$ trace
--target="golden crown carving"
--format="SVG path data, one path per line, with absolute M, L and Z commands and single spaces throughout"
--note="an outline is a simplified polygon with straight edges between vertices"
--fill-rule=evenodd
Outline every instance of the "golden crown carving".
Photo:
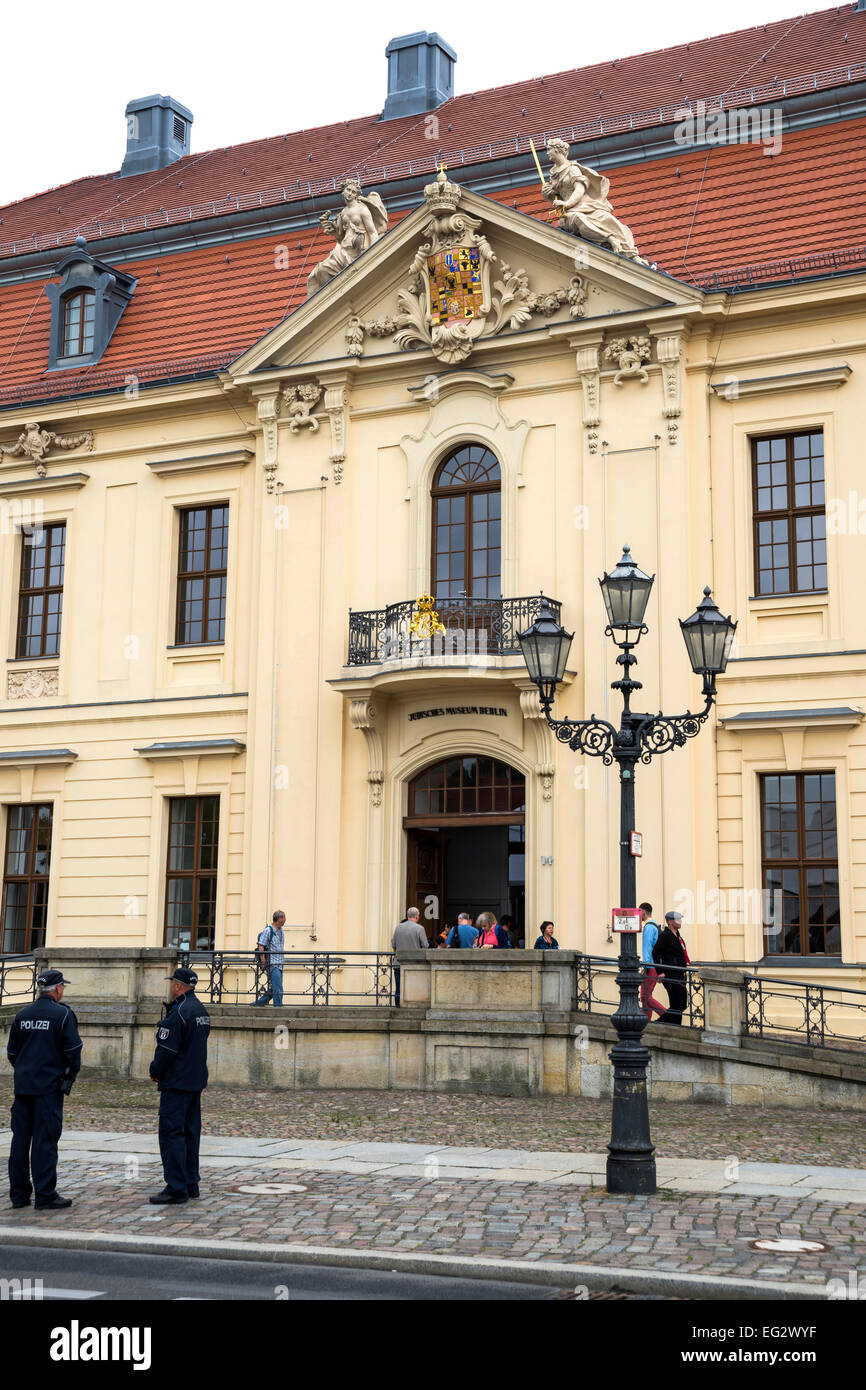
M 446 630 L 435 607 L 435 601 L 432 595 L 424 593 L 416 601 L 412 617 L 409 627 L 410 634 L 424 638 L 429 638 L 438 633 L 445 633 Z

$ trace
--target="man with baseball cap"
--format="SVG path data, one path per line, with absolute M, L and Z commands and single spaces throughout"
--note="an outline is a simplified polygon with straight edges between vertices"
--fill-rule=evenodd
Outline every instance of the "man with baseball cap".
M 18 1011 L 10 1030 L 6 1053 L 14 1071 L 14 1101 L 11 1111 L 12 1139 L 9 1160 L 10 1200 L 15 1209 L 30 1206 L 31 1192 L 35 1190 L 35 1208 L 42 1210 L 69 1209 L 72 1200 L 57 1194 L 57 1147 L 62 1130 L 64 1094 L 68 1095 L 81 1064 L 82 1045 L 74 1012 L 61 1002 L 66 982 L 60 970 L 46 970 L 37 977 L 37 999 Z
M 180 967 L 170 978 L 171 1001 L 156 1033 L 156 1051 L 150 1067 L 150 1077 L 158 1083 L 160 1093 L 159 1140 L 165 1183 L 164 1190 L 148 1199 L 154 1205 L 180 1204 L 199 1196 L 199 1151 L 201 1131 L 201 1091 L 208 1085 L 207 1050 L 210 1021 L 207 1011 L 194 992 L 199 977 L 192 970 Z

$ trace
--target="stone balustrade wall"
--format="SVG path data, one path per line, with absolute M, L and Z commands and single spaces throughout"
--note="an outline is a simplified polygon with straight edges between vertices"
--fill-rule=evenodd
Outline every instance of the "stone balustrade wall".
M 209 1062 L 212 1084 L 284 1088 L 382 1088 L 460 1091 L 511 1095 L 610 1096 L 611 1070 L 608 1054 L 616 1036 L 608 1017 L 572 1011 L 574 952 L 411 952 L 401 953 L 401 1008 L 346 1004 L 257 1008 L 246 1005 L 207 1005 L 212 1017 Z M 866 1110 L 866 1049 L 837 1050 L 743 1036 L 743 972 L 718 966 L 703 968 L 705 1028 L 649 1026 L 643 1036 L 651 1052 L 650 1098 L 738 1105 L 829 1106 Z M 39 953 L 70 980 L 64 998 L 78 1014 L 84 1045 L 85 1070 L 115 1077 L 146 1078 L 169 976 L 177 963 L 178 952 L 145 948 L 67 949 Z M 6 1032 L 17 1006 L 0 1007 L 0 1026 Z

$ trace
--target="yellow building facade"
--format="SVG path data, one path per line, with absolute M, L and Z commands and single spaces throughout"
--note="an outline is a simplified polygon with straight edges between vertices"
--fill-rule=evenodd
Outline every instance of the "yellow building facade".
M 866 622 L 860 496 L 862 419 L 866 418 L 866 273 L 731 293 L 704 291 L 439 178 L 417 208 L 229 367 L 208 379 L 38 406 L 41 429 L 84 443 L 0 460 L 0 622 L 7 666 L 0 724 L 0 844 L 6 845 L 3 951 L 46 945 L 250 947 L 276 906 L 285 909 L 291 950 L 383 951 L 412 900 L 433 935 L 461 909 L 511 913 L 531 947 L 542 919 L 553 919 L 559 945 L 610 956 L 608 925 L 619 891 L 617 770 L 569 751 L 547 726 L 515 640 L 548 595 L 574 639 L 556 714 L 619 720 L 615 651 L 607 636 L 598 578 L 617 563 L 624 543 L 656 581 L 638 651 L 639 707 L 675 715 L 703 706 L 678 627 L 708 586 L 739 629 L 714 711 L 696 739 L 637 770 L 638 897 L 681 912 L 692 960 L 754 963 L 856 986 L 866 951 Z M 422 313 L 414 342 L 394 327 L 409 298 L 424 299 L 416 263 L 448 198 L 491 252 L 485 296 L 452 343 Z M 31 588 L 48 611 L 63 589 L 58 655 L 20 653 Z M 447 632 L 426 640 L 416 619 L 425 593 Z M 35 414 L 5 410 L 1 443 L 15 440 Z M 803 572 L 793 593 L 772 577 L 788 564 Z

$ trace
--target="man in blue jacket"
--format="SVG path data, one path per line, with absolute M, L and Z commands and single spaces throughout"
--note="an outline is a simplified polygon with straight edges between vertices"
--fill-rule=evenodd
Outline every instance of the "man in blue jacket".
M 653 998 L 653 989 L 659 975 L 654 959 L 653 952 L 659 937 L 659 927 L 652 917 L 652 904 L 645 902 L 639 906 L 642 921 L 641 958 L 645 977 L 641 989 L 641 1002 L 644 1012 L 651 1021 L 654 1012 L 660 1017 L 666 1010 Z
M 452 928 L 446 940 L 446 946 L 453 949 L 468 949 L 473 947 L 479 931 L 473 926 L 470 914 L 464 912 L 459 914 L 456 926 Z
M 54 1211 L 71 1207 L 71 1199 L 59 1196 L 56 1189 L 58 1143 L 62 1130 L 63 1100 L 80 1069 L 82 1045 L 74 1012 L 61 1002 L 66 982 L 60 970 L 47 970 L 37 978 L 38 998 L 18 1012 L 11 1026 L 6 1052 L 14 1072 L 14 1101 L 11 1111 L 12 1139 L 9 1160 L 10 1198 L 13 1207 L 22 1208 L 30 1205 L 31 1192 L 35 1189 L 35 1208 Z
M 208 1081 L 207 1051 L 210 1020 L 207 1011 L 194 992 L 199 977 L 191 970 L 179 967 L 170 978 L 171 1001 L 156 1033 L 156 1051 L 150 1066 L 150 1077 L 158 1083 L 160 1095 L 159 1140 L 165 1183 L 164 1190 L 148 1199 L 154 1205 L 180 1204 L 199 1196 L 199 1151 L 201 1131 L 201 1093 Z

